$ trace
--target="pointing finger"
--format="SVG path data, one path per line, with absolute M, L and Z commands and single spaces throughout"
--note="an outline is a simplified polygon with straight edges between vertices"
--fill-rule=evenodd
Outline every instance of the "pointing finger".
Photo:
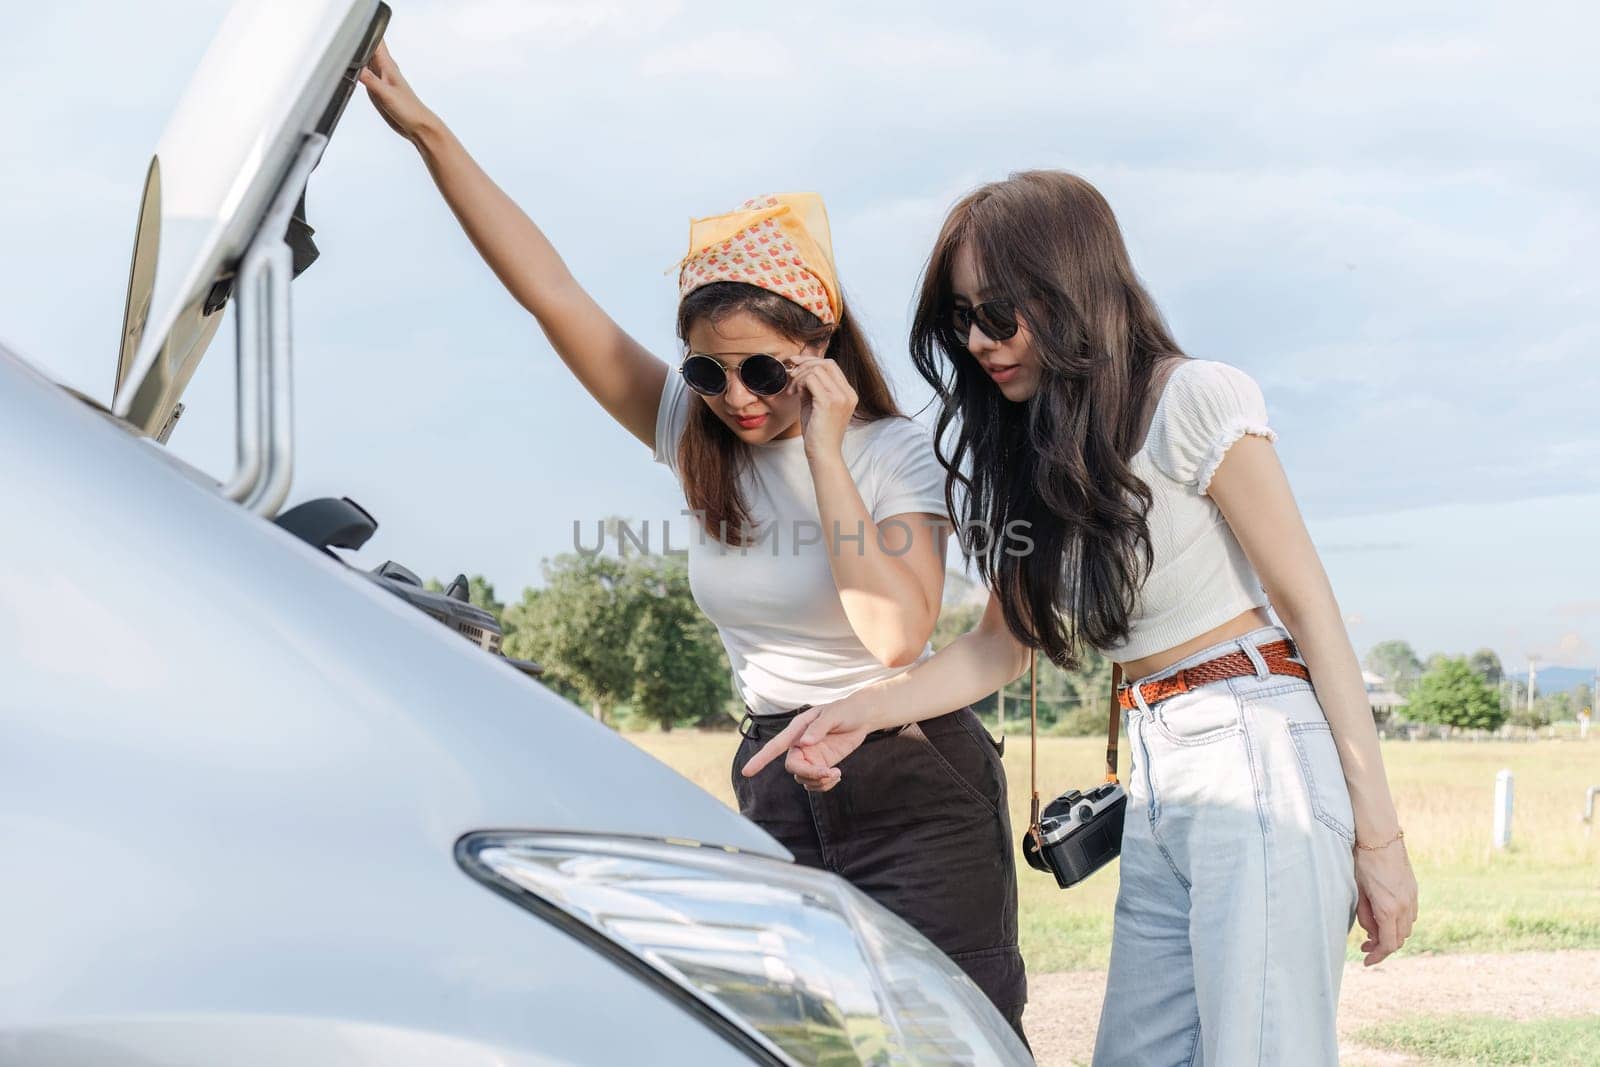
M 781 732 L 766 743 L 744 766 L 741 770 L 742 775 L 747 778 L 753 777 L 779 756 L 784 754 L 795 744 L 817 714 L 814 709 L 798 714 Z

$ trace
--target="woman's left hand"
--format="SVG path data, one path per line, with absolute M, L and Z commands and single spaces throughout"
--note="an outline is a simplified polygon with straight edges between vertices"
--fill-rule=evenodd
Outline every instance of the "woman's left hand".
M 1373 966 L 1398 950 L 1410 935 L 1418 914 L 1418 886 L 1402 839 L 1374 850 L 1355 849 L 1355 875 L 1358 892 L 1357 920 L 1368 936 L 1361 946 L 1365 966 Z
M 806 355 L 799 358 L 791 375 L 790 387 L 801 394 L 805 407 L 802 417 L 802 430 L 808 457 L 841 455 L 843 437 L 856 408 L 858 397 L 836 361 L 822 357 Z

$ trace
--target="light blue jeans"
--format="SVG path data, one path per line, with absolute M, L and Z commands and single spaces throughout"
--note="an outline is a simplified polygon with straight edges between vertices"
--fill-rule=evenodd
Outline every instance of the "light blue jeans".
M 1335 1018 L 1347 938 L 1355 913 L 1352 809 L 1329 725 L 1310 683 L 1267 673 L 1256 646 L 1288 638 L 1274 626 L 1203 651 L 1142 683 L 1238 649 L 1256 661 L 1257 675 L 1203 686 L 1152 707 L 1143 700 L 1124 719 L 1132 761 L 1108 986 L 1094 1056 L 1095 1067 L 1337 1065 Z

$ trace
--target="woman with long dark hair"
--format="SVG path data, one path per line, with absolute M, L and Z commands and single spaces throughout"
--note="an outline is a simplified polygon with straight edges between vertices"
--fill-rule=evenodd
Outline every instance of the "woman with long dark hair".
M 680 269 L 677 332 L 685 351 L 672 367 L 624 332 L 576 281 L 543 233 L 492 181 L 408 85 L 383 45 L 361 77 L 382 117 L 416 147 L 468 236 L 511 294 L 536 318 L 557 353 L 601 407 L 678 476 L 699 529 L 689 540 L 688 565 L 692 595 L 720 633 L 747 709 L 732 778 L 741 811 L 777 838 L 802 863 L 835 871 L 905 919 L 956 960 L 1020 1033 L 1026 981 L 1016 942 L 1016 886 L 999 753 L 970 708 L 952 703 L 913 728 L 881 731 L 869 738 L 850 787 L 826 798 L 811 795 L 780 767 L 750 779 L 736 769 L 805 707 L 837 699 L 925 660 L 941 602 L 947 529 L 944 477 L 926 430 L 902 416 L 838 285 L 825 210 L 814 193 L 757 197 L 734 212 L 695 221 Z
M 1237 368 L 1184 355 L 1133 270 L 1110 205 L 1082 178 L 1041 170 L 982 187 L 958 203 L 944 224 L 925 273 L 912 334 L 912 358 L 943 401 L 938 431 L 952 513 L 964 516 L 962 547 L 992 592 L 981 625 L 914 669 L 802 714 L 744 769 L 753 774 L 787 750 L 786 768 L 809 788 L 825 792 L 849 780 L 861 736 L 986 696 L 1024 671 L 1032 648 L 1069 670 L 1088 646 L 1119 663 L 1132 760 L 1111 963 L 1095 1064 L 1336 1064 L 1335 1012 L 1349 926 L 1359 918 L 1368 965 L 1397 950 L 1417 917 L 1417 895 L 1355 655 L 1332 591 L 1278 462 L 1260 388 Z M 1032 550 L 996 532 L 1024 529 Z

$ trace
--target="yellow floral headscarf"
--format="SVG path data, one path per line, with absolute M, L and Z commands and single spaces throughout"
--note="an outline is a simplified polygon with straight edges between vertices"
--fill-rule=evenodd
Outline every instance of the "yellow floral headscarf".
M 822 198 L 816 193 L 770 194 L 749 200 L 736 212 L 691 220 L 689 252 L 680 263 L 680 299 L 699 287 L 719 281 L 741 282 L 773 291 L 812 312 L 827 325 L 838 324 L 843 308 L 832 251 L 830 228 Z

